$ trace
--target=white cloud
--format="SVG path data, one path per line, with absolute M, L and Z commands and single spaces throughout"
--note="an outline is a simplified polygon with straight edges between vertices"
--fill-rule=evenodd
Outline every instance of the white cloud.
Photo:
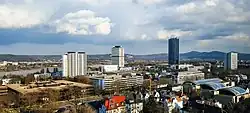
M 143 3 L 147 5 L 152 4 L 160 3 L 164 1 L 162 0 L 143 0 Z
M 250 48 L 250 36 L 246 34 L 242 33 L 237 33 L 227 36 L 219 36 L 216 38 L 212 39 L 200 40 L 196 41 L 196 47 L 201 49 L 208 50 L 215 50 L 228 51 L 232 51 L 245 52 L 249 50 Z
M 74 35 L 90 35 L 97 34 L 108 35 L 111 31 L 112 24 L 110 19 L 107 17 L 97 17 L 95 13 L 95 12 L 88 10 L 82 10 L 75 12 L 66 14 L 65 16 L 60 19 L 57 20 L 51 25 L 55 27 L 57 33 L 58 32 L 63 32 Z
M 43 44 L 25 43 L 14 43 L 16 44 L 6 45 L 0 45 L 0 54 L 14 54 L 25 55 L 29 54 L 36 55 L 42 55 L 40 54 L 51 55 L 49 54 L 58 55 L 66 53 L 64 52 L 73 51 L 84 51 L 88 54 L 105 54 L 110 52 L 110 47 L 112 47 L 113 46 L 105 45 L 86 44 L 73 43 L 57 44 Z M 39 48 L 39 51 L 36 49 Z
M 177 12 L 184 13 L 191 13 L 195 11 L 196 11 L 196 4 L 192 2 L 189 3 L 181 5 L 176 8 Z
M 192 35 L 192 32 L 190 31 L 181 31 L 180 29 L 177 29 L 173 30 L 161 30 L 157 32 L 158 39 L 168 39 L 170 37 L 176 36 L 177 37 L 188 36 Z
M 33 3 L 35 1 L 33 0 L 24 0 L 25 3 Z
M 197 46 L 201 47 L 202 48 L 211 47 L 212 46 L 212 42 L 214 41 L 210 40 L 199 40 L 197 44 Z
M 207 6 L 216 6 L 218 4 L 216 2 L 219 0 L 206 0 L 205 3 Z
M 46 17 L 43 13 L 38 10 L 35 10 L 27 8 L 20 7 L 13 5 L 0 5 L 0 28 L 25 28 L 30 27 L 44 23 L 46 21 Z
M 212 24 L 216 23 L 235 22 L 245 22 L 249 21 L 250 16 L 249 9 L 248 10 L 244 10 L 241 6 L 238 6 L 234 3 L 228 0 L 203 0 L 201 1 L 197 0 L 199 1 L 194 1 L 187 3 L 181 5 L 176 7 L 176 12 L 180 14 L 180 16 L 178 20 L 187 21 L 198 24 L 200 23 L 205 24 L 212 23 Z M 241 0 L 241 2 L 243 1 L 245 0 Z
M 234 41 L 239 42 L 249 42 L 250 44 L 250 36 L 246 34 L 242 33 L 235 33 L 235 34 L 227 36 L 219 36 L 218 39 L 227 40 L 232 41 L 236 42 Z
M 100 6 L 101 5 L 105 5 L 109 4 L 111 0 L 78 0 L 81 2 L 85 3 L 89 5 Z
M 132 0 L 134 3 L 146 5 L 150 5 L 162 3 L 164 0 Z
M 248 33 L 250 17 L 249 0 L 195 0 L 191 1 L 175 0 L 0 0 L 0 28 L 30 28 L 35 31 L 59 33 L 63 32 L 74 35 L 93 35 L 100 34 L 109 36 L 103 36 L 119 41 L 124 41 L 134 40 L 138 41 L 151 40 L 166 39 L 172 35 L 183 37 L 185 37 L 180 40 L 196 42 L 198 40 L 207 39 L 200 42 L 199 46 L 209 49 L 209 44 L 217 44 L 216 48 L 224 48 L 229 47 L 226 45 L 234 45 L 243 50 L 248 41 L 248 37 L 242 37 Z M 110 42 L 108 40 L 102 39 L 102 43 Z M 234 36 L 218 37 L 221 36 L 229 35 L 234 33 Z M 236 32 L 242 32 L 241 36 Z M 185 47 L 186 43 L 181 46 Z M 237 41 L 240 39 L 244 41 Z M 15 43 L 19 41 L 14 41 Z

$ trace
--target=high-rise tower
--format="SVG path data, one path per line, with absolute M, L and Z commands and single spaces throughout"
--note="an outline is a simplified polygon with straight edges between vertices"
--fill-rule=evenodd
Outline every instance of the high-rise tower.
M 230 52 L 225 55 L 224 68 L 226 70 L 236 70 L 238 67 L 238 53 L 234 52 Z
M 112 49 L 112 53 L 111 57 L 112 65 L 118 65 L 118 67 L 124 67 L 124 48 L 123 48 L 120 46 L 114 46 Z
M 66 77 L 74 77 L 80 75 L 86 75 L 87 73 L 87 56 L 85 52 L 69 52 L 63 55 L 63 76 Z
M 173 38 L 171 38 L 167 41 L 169 42 L 168 47 L 169 51 L 168 49 L 168 63 L 171 65 L 177 65 L 178 66 L 180 61 L 178 60 L 180 60 L 179 55 L 179 39 L 175 37 Z

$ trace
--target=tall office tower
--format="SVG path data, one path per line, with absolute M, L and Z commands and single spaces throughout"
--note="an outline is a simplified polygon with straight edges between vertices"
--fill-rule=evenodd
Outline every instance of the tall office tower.
M 118 67 L 124 67 L 124 48 L 123 48 L 120 46 L 115 46 L 112 48 L 112 52 L 111 59 L 112 65 L 118 65 Z
M 87 73 L 87 54 L 84 52 L 69 52 L 64 55 L 63 56 L 63 76 L 66 77 L 74 77 L 80 75 L 86 75 Z
M 168 50 L 169 48 L 168 53 L 168 62 L 171 66 L 172 65 L 178 66 L 180 61 L 179 60 L 179 39 L 175 37 L 173 38 L 171 38 L 167 41 L 169 41 Z
M 225 55 L 224 65 L 224 69 L 227 70 L 237 70 L 238 66 L 238 53 L 234 52 L 230 52 Z

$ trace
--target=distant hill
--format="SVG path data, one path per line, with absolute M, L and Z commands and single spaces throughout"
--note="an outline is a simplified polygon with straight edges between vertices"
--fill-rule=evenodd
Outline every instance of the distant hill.
M 62 56 L 60 55 L 20 55 L 4 54 L 0 54 L 0 61 L 42 61 L 47 60 L 58 61 L 62 59 Z M 193 59 L 210 60 L 223 60 L 225 56 L 225 53 L 223 52 L 218 51 L 204 52 L 190 51 L 192 52 L 182 53 L 180 54 L 180 58 L 183 59 Z M 162 53 L 158 54 L 140 55 L 125 54 L 126 59 L 137 60 L 167 60 L 168 58 L 168 54 L 166 53 Z M 95 60 L 93 59 L 99 60 L 97 59 L 104 60 L 109 60 L 110 58 L 110 54 L 99 54 L 95 55 L 88 55 L 88 59 L 90 59 Z M 240 53 L 239 54 L 239 60 L 250 60 L 250 54 Z
M 208 52 L 204 52 L 190 51 L 192 52 L 184 53 L 180 55 L 182 59 L 209 59 L 220 60 L 224 60 L 225 56 L 225 53 L 224 52 L 216 51 Z M 250 54 L 240 53 L 238 55 L 239 60 L 250 60 Z
M 0 54 L 0 61 L 39 61 L 50 60 L 57 61 L 61 59 L 63 57 L 60 55 L 20 55 L 4 54 Z
M 192 52 L 184 53 L 180 55 L 182 59 L 200 59 L 215 60 L 223 60 L 225 56 L 225 53 L 223 52 L 216 51 L 208 52 L 204 52 L 190 51 Z

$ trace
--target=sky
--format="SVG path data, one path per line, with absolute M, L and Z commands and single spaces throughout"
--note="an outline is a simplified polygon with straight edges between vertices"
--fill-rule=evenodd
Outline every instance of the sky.
M 62 54 L 68 51 L 84 51 L 90 54 L 97 54 L 110 53 L 112 46 L 119 45 L 124 47 L 126 53 L 139 54 L 168 53 L 168 39 L 175 36 L 180 38 L 180 52 L 199 51 L 222 51 L 224 52 L 235 51 L 243 53 L 250 53 L 250 0 L 0 0 L 0 54 Z

